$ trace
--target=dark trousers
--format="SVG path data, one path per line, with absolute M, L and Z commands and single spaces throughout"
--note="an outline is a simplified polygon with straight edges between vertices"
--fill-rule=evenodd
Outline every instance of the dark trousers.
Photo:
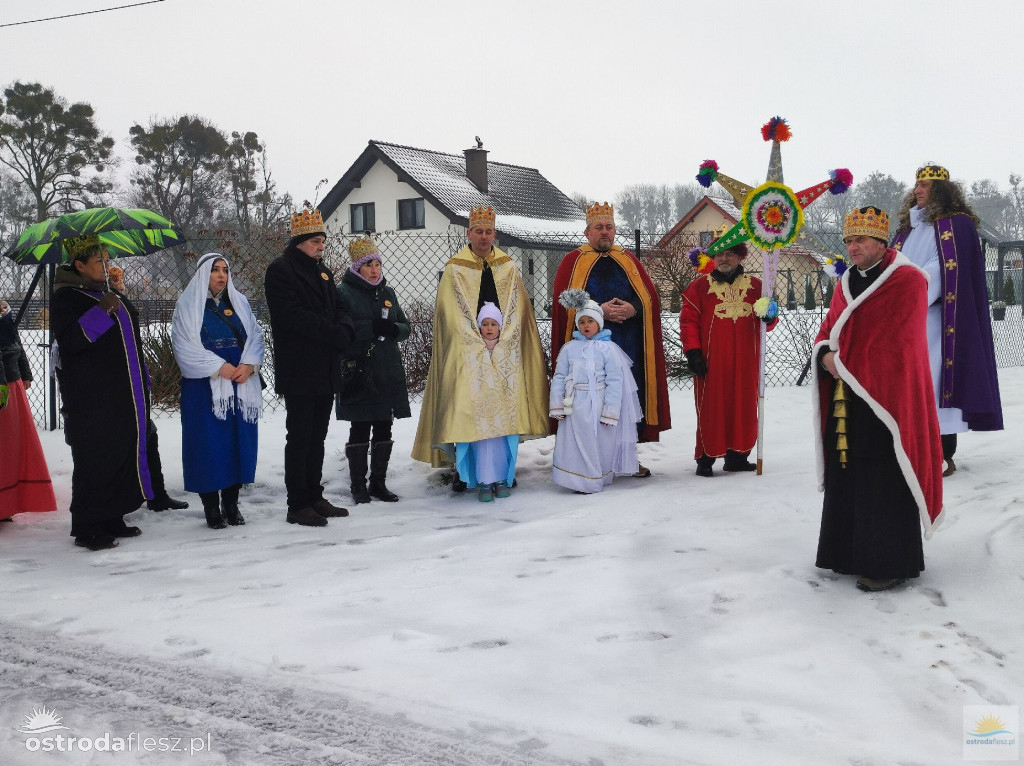
M 147 462 L 149 467 L 152 489 L 154 498 L 162 498 L 167 494 L 165 484 L 159 452 L 157 429 L 153 421 L 149 420 L 147 427 Z
M 298 510 L 308 506 L 322 497 L 323 487 L 321 483 L 326 440 L 334 399 L 332 395 L 322 396 L 285 396 L 286 414 L 285 477 L 288 510 Z
M 957 448 L 957 434 L 953 434 L 941 435 L 943 459 L 947 461 L 954 456 Z
M 371 426 L 373 431 L 373 443 L 392 440 L 392 420 L 386 421 L 353 421 L 350 426 L 349 444 L 364 444 L 370 442 Z

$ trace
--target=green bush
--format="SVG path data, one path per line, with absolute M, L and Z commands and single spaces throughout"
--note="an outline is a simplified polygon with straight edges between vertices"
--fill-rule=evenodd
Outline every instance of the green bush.
M 1018 301 L 1016 296 L 1014 283 L 1010 275 L 1007 275 L 1004 285 L 1003 292 L 1003 300 L 1006 305 L 1016 305 Z
M 181 380 L 181 373 L 174 356 L 171 344 L 170 323 L 161 323 L 142 328 L 142 337 L 144 360 L 149 369 L 152 384 L 151 395 L 153 408 L 173 410 L 178 408 L 180 400 Z

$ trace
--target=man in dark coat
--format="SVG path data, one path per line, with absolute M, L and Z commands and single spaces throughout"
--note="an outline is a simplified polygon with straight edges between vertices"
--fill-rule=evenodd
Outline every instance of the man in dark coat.
M 275 391 L 284 398 L 286 407 L 285 481 L 287 493 L 287 522 L 310 526 L 325 526 L 328 518 L 348 516 L 348 510 L 333 505 L 323 497 L 322 474 L 326 438 L 335 394 L 340 391 L 341 355 L 355 338 L 353 324 L 341 307 L 332 272 L 320 262 L 327 239 L 320 211 L 306 209 L 292 216 L 290 241 L 283 254 L 270 264 L 265 275 L 265 293 L 270 314 L 274 349 Z
M 56 270 L 50 322 L 58 344 L 62 401 L 65 413 L 65 437 L 72 450 L 73 465 L 71 509 L 74 544 L 94 550 L 116 547 L 118 538 L 140 535 L 139 527 L 127 526 L 122 517 L 138 509 L 144 500 L 155 497 L 147 451 L 150 405 L 150 379 L 143 359 L 137 312 L 127 299 L 107 287 L 104 264 L 108 254 L 95 236 L 67 239 L 64 244 L 73 261 Z

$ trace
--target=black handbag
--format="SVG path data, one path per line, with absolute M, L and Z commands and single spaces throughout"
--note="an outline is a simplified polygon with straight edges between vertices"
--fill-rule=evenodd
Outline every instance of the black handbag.
M 370 383 L 371 359 L 373 349 L 375 344 L 371 343 L 368 348 L 365 355 L 352 358 L 342 358 L 341 365 L 340 398 L 345 399 L 353 398 Z

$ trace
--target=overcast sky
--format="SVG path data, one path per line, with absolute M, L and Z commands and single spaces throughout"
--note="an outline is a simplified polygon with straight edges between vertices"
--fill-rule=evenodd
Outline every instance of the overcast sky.
M 266 143 L 276 179 L 298 199 L 311 198 L 319 178 L 334 184 L 372 138 L 458 154 L 481 135 L 492 160 L 537 168 L 562 190 L 610 200 L 625 185 L 644 182 L 672 184 L 692 180 L 701 161 L 715 158 L 723 172 L 749 184 L 764 181 L 769 151 L 758 130 L 773 114 L 788 118 L 794 138 L 782 147 L 786 184 L 799 190 L 824 179 L 829 168 L 849 167 L 857 180 L 878 169 L 909 183 L 917 166 L 931 160 L 946 165 L 958 180 L 993 179 L 1005 190 L 1009 172 L 1024 173 L 1022 113 L 1024 1 L 1018 0 L 889 0 L 885 2 L 636 0 L 632 2 L 388 0 L 164 0 L 155 4 L 74 18 L 0 28 L 0 83 L 39 81 L 69 100 L 92 103 L 99 126 L 116 140 L 127 158 L 130 125 L 188 113 L 202 115 L 224 130 L 255 130 Z M 0 0 L 0 24 L 127 4 L 138 0 Z

